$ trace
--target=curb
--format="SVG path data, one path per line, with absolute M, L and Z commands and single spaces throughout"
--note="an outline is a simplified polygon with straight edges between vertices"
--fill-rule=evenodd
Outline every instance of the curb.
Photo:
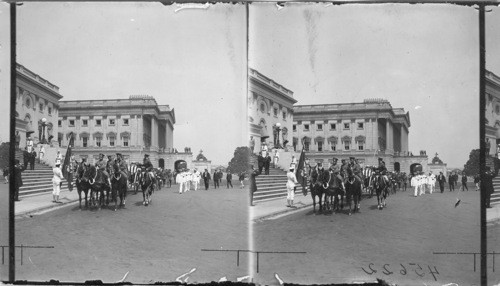
M 55 203 L 52 205 L 45 206 L 29 210 L 15 214 L 15 218 L 20 217 L 28 216 L 42 212 L 54 209 L 58 209 L 66 206 L 79 201 L 79 199 L 65 199 L 68 201 L 66 201 L 61 204 L 57 204 Z
M 302 205 L 295 208 L 290 208 L 280 211 L 265 215 L 252 219 L 252 221 L 256 222 L 265 220 L 279 216 L 289 213 L 291 213 L 299 211 L 305 208 L 309 207 L 313 205 L 312 203 L 307 203 L 309 204 L 302 204 Z

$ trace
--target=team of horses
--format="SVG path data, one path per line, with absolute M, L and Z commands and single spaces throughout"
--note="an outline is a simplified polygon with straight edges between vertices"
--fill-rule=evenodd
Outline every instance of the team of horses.
M 140 188 L 143 195 L 143 205 L 148 206 L 152 201 L 152 196 L 155 190 L 159 190 L 165 183 L 169 170 L 153 169 L 153 172 L 148 172 L 139 164 L 132 164 L 128 169 L 128 173 L 120 171 L 120 168 L 117 162 L 113 162 L 107 171 L 110 177 L 111 186 L 107 181 L 103 172 L 91 164 L 86 165 L 81 162 L 77 165 L 76 174 L 76 179 L 75 183 L 79 197 L 79 203 L 80 211 L 82 208 L 82 196 L 84 196 L 85 204 L 85 208 L 96 208 L 101 209 L 104 205 L 108 206 L 110 202 L 114 203 L 114 210 L 125 206 L 127 194 L 129 188 L 133 189 L 135 195 Z
M 320 183 L 309 175 L 309 188 L 313 201 L 313 213 L 316 213 L 316 201 L 318 201 L 319 208 L 319 212 L 328 214 L 333 212 L 338 213 L 344 209 L 344 198 L 348 209 L 348 214 L 352 216 L 352 213 L 359 212 L 360 208 L 361 197 L 363 190 L 371 196 L 372 198 L 374 191 L 377 197 L 377 207 L 380 211 L 387 206 L 387 198 L 390 193 L 394 193 L 402 188 L 406 189 L 407 178 L 405 173 L 389 173 L 385 176 L 380 174 L 372 168 L 367 168 L 366 172 L 356 175 L 348 167 L 342 175 L 341 173 L 345 188 L 342 187 L 342 183 L 335 175 L 328 171 L 328 180 L 324 183 Z

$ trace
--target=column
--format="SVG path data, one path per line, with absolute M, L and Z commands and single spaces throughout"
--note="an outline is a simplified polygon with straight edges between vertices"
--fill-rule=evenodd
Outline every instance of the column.
M 402 154 L 406 151 L 408 150 L 407 145 L 407 136 L 406 131 L 404 125 L 405 124 L 401 124 L 400 131 L 401 137 L 400 135 L 401 145 L 401 152 Z
M 158 125 L 156 117 L 152 116 L 151 119 L 151 147 L 154 148 L 158 148 L 159 144 L 158 143 Z
M 131 135 L 135 137 L 134 140 L 135 144 L 133 145 L 137 146 L 141 146 L 141 147 L 145 145 L 144 142 L 143 136 L 144 132 L 143 131 L 144 127 L 143 124 L 143 120 L 144 120 L 142 115 L 134 115 L 135 118 L 136 130 L 135 134 L 132 133 Z M 132 138 L 130 138 L 130 141 L 132 141 Z M 132 142 L 128 143 L 131 144 L 132 144 Z
M 392 153 L 393 151 L 393 131 L 392 124 L 389 119 L 386 119 L 386 148 L 388 153 Z
M 374 119 L 371 119 L 372 125 L 372 149 L 376 150 L 380 150 L 380 147 L 378 143 L 378 121 L 375 117 Z

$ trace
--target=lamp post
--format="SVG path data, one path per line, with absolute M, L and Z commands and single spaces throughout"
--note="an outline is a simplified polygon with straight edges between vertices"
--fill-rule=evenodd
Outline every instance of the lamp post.
M 277 134 L 276 144 L 275 148 L 276 148 L 280 149 L 281 147 L 279 137 L 281 129 L 281 125 L 278 121 L 275 126 L 276 126 L 276 130 Z
M 47 125 L 46 121 L 48 120 L 46 118 L 42 118 L 42 144 L 46 144 L 45 131 Z

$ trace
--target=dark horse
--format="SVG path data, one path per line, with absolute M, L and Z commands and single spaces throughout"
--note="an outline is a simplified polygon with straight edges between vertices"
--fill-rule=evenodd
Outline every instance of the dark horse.
M 79 203 L 80 211 L 82 208 L 82 192 L 84 193 L 85 197 L 85 207 L 88 208 L 88 194 L 91 187 L 89 182 L 87 178 L 86 180 L 84 176 L 87 168 L 83 162 L 78 165 L 77 171 L 76 182 L 76 186 L 79 197 Z
M 351 168 L 350 170 L 350 167 L 347 171 L 347 178 L 345 183 L 347 204 L 349 205 L 349 215 L 353 214 L 352 213 L 351 208 L 352 200 L 354 200 L 354 210 L 353 212 L 359 211 L 362 191 L 362 188 L 361 181 L 357 180 Z
M 152 175 L 148 172 L 143 170 L 140 175 L 139 181 L 143 194 L 143 205 L 148 206 L 151 202 L 151 197 L 153 193 L 156 186 L 156 183 L 154 178 L 154 174 Z
M 327 188 L 323 187 L 325 194 L 324 204 L 324 208 L 328 211 L 333 211 L 337 212 L 343 209 L 343 197 L 345 193 L 341 186 L 341 182 L 333 172 L 330 172 L 328 181 Z
M 377 195 L 378 207 L 381 211 L 386 205 L 386 199 L 388 194 L 388 190 L 389 184 L 385 181 L 383 176 L 379 173 L 374 179 L 376 194 Z
M 113 163 L 113 174 L 111 178 L 112 187 L 111 188 L 112 201 L 114 201 L 115 205 L 114 209 L 116 212 L 117 208 L 117 200 L 118 202 L 117 193 L 120 199 L 120 203 L 119 205 L 121 208 L 121 206 L 125 207 L 125 202 L 128 189 L 128 179 L 126 175 L 122 172 L 120 171 L 119 166 L 116 162 L 114 165 Z
M 319 207 L 319 211 L 321 214 L 322 210 L 322 206 L 323 188 L 319 185 L 317 183 L 318 174 L 316 170 L 314 170 L 309 183 L 309 187 L 313 201 L 313 213 L 316 213 L 316 197 L 318 197 Z
M 98 207 L 100 210 L 104 202 L 104 192 L 108 187 L 105 182 L 104 176 L 102 172 L 97 170 L 95 166 L 89 165 L 86 170 L 84 175 L 84 179 L 90 183 L 91 189 L 90 196 L 91 206 Z

